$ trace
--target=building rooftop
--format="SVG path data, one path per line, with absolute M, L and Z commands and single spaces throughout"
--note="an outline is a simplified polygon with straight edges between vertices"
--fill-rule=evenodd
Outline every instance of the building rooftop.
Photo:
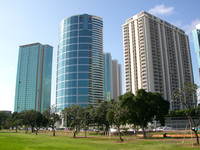
M 48 46 L 53 47 L 50 45 L 46 44 L 42 44 L 38 42 L 29 44 L 21 45 L 18 47 L 28 47 L 36 45 L 38 45 Z
M 179 30 L 181 32 L 185 33 L 185 31 L 174 25 L 173 25 L 170 23 L 164 20 L 149 13 L 145 11 L 142 11 L 137 14 L 126 20 L 124 25 L 125 25 L 131 21 L 139 18 L 140 17 L 144 16 L 145 15 L 153 19 L 159 21 L 157 22 L 163 23 L 167 25 L 172 28 Z

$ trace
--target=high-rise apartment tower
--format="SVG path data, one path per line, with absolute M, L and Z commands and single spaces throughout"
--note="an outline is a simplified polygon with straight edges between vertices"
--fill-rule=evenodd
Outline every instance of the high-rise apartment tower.
M 125 65 L 125 69 L 126 91 L 130 91 L 134 93 L 139 89 L 144 89 L 148 91 L 161 93 L 165 99 L 169 101 L 171 110 L 182 109 L 183 107 L 180 102 L 174 101 L 174 92 L 179 89 L 183 88 L 188 83 L 193 83 L 193 76 L 191 58 L 188 37 L 185 32 L 177 27 L 146 12 L 142 12 L 128 19 L 123 26 L 123 41 L 124 49 Z M 190 100 L 190 105 L 195 105 L 196 103 L 194 96 L 189 97 L 185 98 Z

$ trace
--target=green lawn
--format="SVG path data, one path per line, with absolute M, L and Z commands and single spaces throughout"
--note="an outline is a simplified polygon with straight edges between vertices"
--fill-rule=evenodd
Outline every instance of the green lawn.
M 127 140 L 123 143 L 118 142 L 118 139 L 111 139 L 108 137 L 103 138 L 101 137 L 79 138 L 74 139 L 70 137 L 64 136 L 58 136 L 54 137 L 47 135 L 38 135 L 19 133 L 0 133 L 0 150 L 191 150 L 199 150 L 199 148 L 194 148 L 193 149 L 191 145 L 180 145 L 181 141 L 169 140 L 145 140 L 131 139 Z M 179 144 L 176 143 L 179 142 Z

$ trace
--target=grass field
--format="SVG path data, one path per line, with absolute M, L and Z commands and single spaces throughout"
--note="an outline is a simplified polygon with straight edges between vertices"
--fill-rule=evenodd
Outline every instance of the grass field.
M 147 139 L 147 140 L 131 138 L 127 139 L 122 143 L 119 142 L 118 139 L 114 138 L 104 137 L 99 137 L 79 138 L 73 139 L 72 137 L 66 136 L 57 136 L 55 137 L 48 135 L 41 134 L 37 135 L 32 134 L 16 133 L 0 133 L 0 150 L 191 150 L 199 150 L 200 148 L 198 147 L 192 147 L 191 144 L 187 144 L 188 141 L 186 141 L 186 144 L 182 144 L 182 140 L 177 140 L 169 139 L 163 140 Z

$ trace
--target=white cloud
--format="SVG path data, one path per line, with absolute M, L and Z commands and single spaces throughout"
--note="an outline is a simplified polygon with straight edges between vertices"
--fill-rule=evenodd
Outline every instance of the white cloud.
M 162 5 L 157 5 L 149 10 L 148 12 L 155 15 L 169 15 L 173 13 L 174 11 L 174 7 L 170 6 L 169 7 L 164 5 L 165 4 L 160 4 Z

